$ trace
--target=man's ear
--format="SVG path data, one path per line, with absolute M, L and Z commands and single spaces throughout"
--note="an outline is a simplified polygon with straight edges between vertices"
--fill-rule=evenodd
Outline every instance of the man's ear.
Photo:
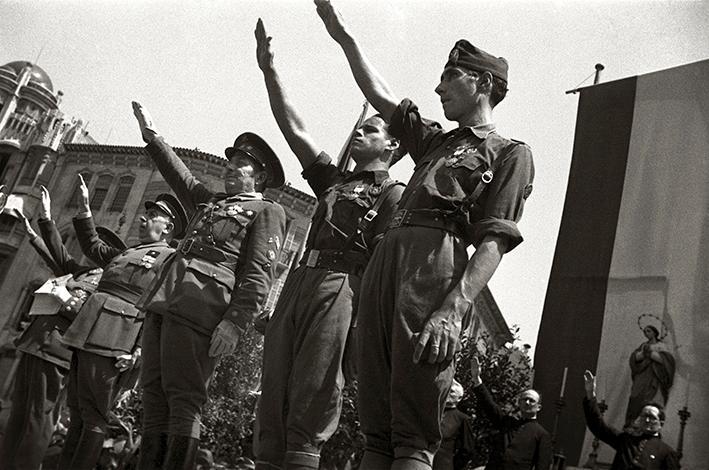
M 165 235 L 169 235 L 173 233 L 175 226 L 173 222 L 167 222 L 164 229 L 163 228 L 163 232 Z
M 486 71 L 481 73 L 478 79 L 478 86 L 483 89 L 487 92 L 492 92 L 493 80 L 492 74 L 488 71 Z
M 386 146 L 386 150 L 392 152 L 392 153 L 396 151 L 400 146 L 400 142 L 397 138 L 392 138 L 388 140 L 389 144 Z

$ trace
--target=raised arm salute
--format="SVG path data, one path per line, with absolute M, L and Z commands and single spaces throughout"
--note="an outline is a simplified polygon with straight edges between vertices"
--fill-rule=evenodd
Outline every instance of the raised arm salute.
M 533 167 L 531 152 L 527 145 L 498 136 L 492 121 L 492 109 L 504 98 L 507 87 L 507 61 L 484 52 L 463 39 L 457 42 L 450 53 L 435 92 L 440 95 L 445 117 L 458 123 L 459 128 L 446 134 L 439 124 L 422 118 L 415 104 L 409 98 L 399 102 L 363 54 L 360 47 L 328 0 L 314 1 L 328 31 L 344 51 L 358 85 L 370 102 L 389 120 L 390 131 L 408 151 L 416 165 L 389 229 L 374 253 L 362 282 L 362 290 L 373 294 L 363 297 L 359 307 L 360 418 L 367 442 L 364 464 L 369 468 L 429 468 L 440 439 L 439 424 L 444 400 L 454 374 L 453 359 L 461 332 L 468 325 L 473 313 L 473 302 L 499 265 L 502 255 L 523 241 L 516 224 L 532 187 Z M 477 248 L 469 261 L 466 249 L 471 244 Z
M 259 20 L 256 27 L 257 59 L 263 74 L 273 114 L 286 140 L 304 168 L 303 174 L 318 198 L 318 205 L 315 212 L 301 265 L 289 275 L 266 332 L 261 396 L 257 413 L 255 454 L 258 468 L 318 468 L 320 449 L 337 427 L 341 409 L 341 396 L 347 362 L 346 347 L 355 330 L 351 328 L 360 279 L 371 253 L 386 227 L 404 186 L 389 179 L 388 168 L 400 155 L 399 142 L 389 134 L 385 121 L 379 116 L 369 117 L 356 131 L 350 154 L 356 164 L 352 173 L 342 173 L 315 143 L 288 97 L 274 65 L 271 38 L 267 36 L 263 22 Z

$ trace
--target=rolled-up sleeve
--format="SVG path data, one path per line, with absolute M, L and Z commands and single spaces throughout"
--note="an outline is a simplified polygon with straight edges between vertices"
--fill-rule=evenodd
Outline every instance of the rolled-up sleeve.
M 334 184 L 341 175 L 339 170 L 332 162 L 332 158 L 325 152 L 321 152 L 313 163 L 307 168 L 303 170 L 302 175 L 306 180 L 312 189 L 317 199 L 329 188 Z
M 396 108 L 391 118 L 389 125 L 389 131 L 391 135 L 399 139 L 401 144 L 416 163 L 434 146 L 438 144 L 444 135 L 442 128 L 439 123 L 421 117 L 417 106 L 409 99 L 404 99 Z
M 483 209 L 483 216 L 473 224 L 473 243 L 476 247 L 488 236 L 495 236 L 503 238 L 507 241 L 507 251 L 510 251 L 522 242 L 523 238 L 517 225 L 522 215 L 525 201 L 531 192 L 534 175 L 534 168 L 531 150 L 526 144 L 514 144 L 514 146 L 494 172 L 493 179 L 487 190 L 487 195 Z

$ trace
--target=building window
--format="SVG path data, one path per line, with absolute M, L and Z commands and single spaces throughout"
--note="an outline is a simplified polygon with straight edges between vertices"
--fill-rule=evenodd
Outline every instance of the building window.
M 9 235 L 13 232 L 13 228 L 14 228 L 17 221 L 16 218 L 8 214 L 4 214 L 0 213 L 0 234 L 5 235 Z
M 27 156 L 29 160 L 25 165 L 22 171 L 22 175 L 19 181 L 18 185 L 32 185 L 37 175 L 43 160 L 41 156 L 37 155 Z
M 102 206 L 107 194 L 111 184 L 113 177 L 110 175 L 101 175 L 98 179 L 93 191 L 93 195 L 90 200 L 90 207 L 92 211 L 98 211 Z
M 70 197 L 67 201 L 67 207 L 79 208 L 80 202 L 80 193 L 78 177 L 74 184 L 76 184 L 74 191 Z M 92 173 L 87 171 L 83 171 L 79 173 L 83 178 L 86 185 L 90 187 Z
M 119 181 L 117 190 L 116 191 L 111 205 L 109 210 L 113 212 L 121 212 L 124 208 L 131 191 L 135 178 L 132 176 L 122 176 Z

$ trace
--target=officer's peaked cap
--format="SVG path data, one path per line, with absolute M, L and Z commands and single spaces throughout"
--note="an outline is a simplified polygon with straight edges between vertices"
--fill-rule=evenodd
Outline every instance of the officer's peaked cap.
M 145 208 L 148 209 L 156 207 L 171 217 L 174 225 L 173 238 L 181 238 L 183 235 L 188 222 L 186 213 L 183 207 L 177 198 L 171 194 L 167 193 L 163 193 L 158 195 L 154 201 L 145 201 Z
M 467 40 L 462 39 L 457 41 L 450 53 L 445 67 L 458 67 L 474 71 L 482 72 L 489 71 L 493 76 L 502 80 L 507 84 L 508 66 L 507 60 L 501 57 L 496 57 L 484 51 L 473 45 Z
M 123 240 L 116 233 L 104 226 L 96 226 L 96 231 L 99 237 L 103 242 L 108 244 L 115 248 L 126 250 L 127 246 Z
M 255 134 L 250 132 L 245 132 L 237 137 L 233 146 L 225 149 L 226 158 L 230 160 L 237 150 L 241 151 L 264 166 L 267 174 L 266 187 L 277 188 L 283 186 L 285 179 L 283 168 L 276 154 L 262 138 Z

